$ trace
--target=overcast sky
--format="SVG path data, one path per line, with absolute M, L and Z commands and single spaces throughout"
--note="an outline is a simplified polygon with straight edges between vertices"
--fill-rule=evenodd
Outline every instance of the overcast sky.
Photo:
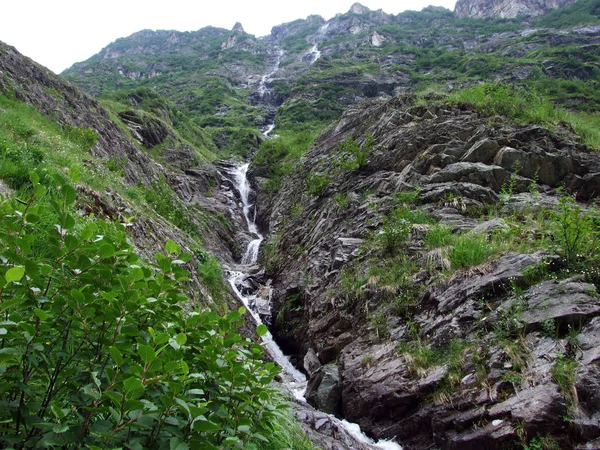
M 354 0 L 296 0 L 292 1 L 274 0 L 159 0 L 105 0 L 94 2 L 83 0 L 3 0 L 2 5 L 2 23 L 0 27 L 0 40 L 14 46 L 22 53 L 58 73 L 75 63 L 87 59 L 118 38 L 127 36 L 142 29 L 172 29 L 182 31 L 193 31 L 209 25 L 231 29 L 236 22 L 241 22 L 246 32 L 259 36 L 268 35 L 272 26 L 306 17 L 311 14 L 319 14 L 328 20 L 337 13 L 349 11 Z M 419 10 L 431 4 L 453 9 L 456 0 L 362 0 L 362 4 L 374 10 L 381 9 L 388 13 L 396 14 L 407 9 Z

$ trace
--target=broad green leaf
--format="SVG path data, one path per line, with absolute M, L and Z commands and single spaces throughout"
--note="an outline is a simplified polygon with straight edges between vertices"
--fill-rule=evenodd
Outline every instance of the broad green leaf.
M 48 315 L 45 311 L 36 308 L 36 309 L 33 310 L 34 314 L 42 321 L 46 321 L 48 319 Z
M 44 195 L 47 191 L 46 187 L 44 185 L 38 184 L 34 186 L 34 192 L 35 196 L 40 197 Z
M 32 213 L 28 213 L 26 216 L 26 220 L 27 222 L 32 224 L 37 223 L 40 221 L 40 217 L 36 214 Z
M 173 437 L 170 441 L 170 450 L 189 450 L 189 446 L 179 438 L 177 437 Z
M 181 252 L 181 247 L 176 243 L 172 240 L 168 240 L 165 246 L 165 249 L 167 253 L 172 254 L 177 254 Z
M 25 268 L 23 267 L 15 267 L 8 269 L 8 270 L 5 275 L 5 280 L 6 278 L 7 283 L 16 282 L 20 281 L 23 277 L 25 272 Z
M 144 278 L 144 273 L 142 269 L 138 267 L 137 268 L 133 268 L 130 273 L 130 276 L 131 280 L 136 281 L 138 281 Z
M 105 244 L 101 245 L 98 251 L 99 256 L 104 259 L 105 258 L 113 257 L 116 252 L 115 248 L 112 245 L 108 244 Z
M 221 427 L 217 424 L 211 421 L 204 419 L 199 418 L 194 422 L 193 427 L 194 431 L 202 432 L 213 431 L 220 431 Z
M 136 391 L 145 389 L 144 388 L 143 383 L 138 379 L 134 377 L 131 377 L 123 381 L 123 385 L 126 393 L 129 394 Z
M 177 335 L 175 339 L 178 345 L 183 346 L 187 341 L 187 336 L 185 333 L 181 333 Z
M 153 349 L 150 345 L 143 344 L 139 344 L 141 345 L 138 345 L 138 353 L 143 361 L 147 364 L 148 363 L 153 361 L 156 357 L 155 351 Z
M 61 186 L 62 195 L 67 205 L 73 204 L 75 202 L 76 198 L 76 191 L 71 185 L 65 184 Z
M 250 426 L 246 425 L 241 425 L 237 427 L 238 432 L 247 434 L 250 433 Z
M 267 334 L 268 330 L 268 329 L 265 324 L 260 324 L 256 329 L 257 334 L 261 337 Z
M 122 354 L 119 349 L 118 350 L 115 346 L 109 348 L 109 352 L 111 357 L 116 364 L 117 366 L 121 366 L 124 362 Z
M 30 179 L 31 181 L 34 185 L 38 184 L 40 180 L 39 176 L 36 172 L 30 171 L 32 172 L 29 172 Z
M 56 424 L 52 429 L 53 432 L 56 433 L 63 433 L 69 430 L 69 425 L 67 424 Z

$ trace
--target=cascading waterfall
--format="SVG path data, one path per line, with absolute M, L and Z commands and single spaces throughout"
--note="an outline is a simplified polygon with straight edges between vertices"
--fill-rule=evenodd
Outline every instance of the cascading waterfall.
M 314 64 L 321 56 L 321 52 L 318 48 L 318 44 L 317 46 L 316 42 L 308 53 L 310 56 L 311 57 L 310 64 Z
M 270 315 L 270 309 L 271 291 L 269 286 L 268 299 L 261 298 L 256 288 L 250 292 L 244 288 L 245 282 L 249 277 L 251 268 L 257 264 L 260 246 L 264 238 L 256 222 L 256 206 L 253 202 L 254 194 L 248 176 L 249 163 L 244 163 L 225 171 L 232 178 L 229 178 L 238 192 L 248 232 L 252 237 L 241 260 L 238 270 L 228 270 L 228 277 L 229 284 L 236 295 L 252 315 L 257 325 L 262 324 L 261 314 Z M 264 346 L 271 357 L 283 370 L 282 375 L 285 380 L 285 384 L 299 401 L 305 402 L 304 394 L 306 390 L 307 382 L 305 375 L 296 369 L 282 351 L 275 341 L 271 333 L 267 332 L 262 338 Z M 402 446 L 390 441 L 380 441 L 376 443 L 361 432 L 359 426 L 336 418 L 330 414 L 331 420 L 339 427 L 346 429 L 356 439 L 375 448 L 379 448 L 387 450 L 402 450 Z M 263 77 L 259 86 L 259 91 L 261 98 L 269 91 L 267 83 L 278 69 L 283 54 L 280 50 L 273 70 Z M 263 129 L 263 134 L 267 139 L 274 128 L 274 123 L 270 123 Z

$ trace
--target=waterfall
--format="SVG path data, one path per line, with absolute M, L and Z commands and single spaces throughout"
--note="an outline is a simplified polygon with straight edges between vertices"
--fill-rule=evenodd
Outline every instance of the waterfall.
M 233 291 L 250 313 L 258 326 L 263 323 L 261 316 L 270 316 L 271 289 L 269 285 L 267 298 L 261 298 L 259 289 L 246 289 L 246 281 L 252 276 L 251 271 L 256 269 L 260 247 L 264 239 L 256 221 L 255 193 L 252 188 L 248 177 L 249 163 L 244 163 L 224 170 L 238 194 L 241 204 L 241 211 L 245 220 L 247 231 L 252 237 L 236 270 L 230 269 L 228 273 L 228 281 Z M 262 338 L 264 347 L 273 360 L 283 369 L 281 374 L 285 385 L 298 401 L 305 402 L 304 396 L 307 385 L 306 376 L 295 368 L 276 343 L 271 333 L 267 332 Z M 402 446 L 390 441 L 380 441 L 376 443 L 361 432 L 360 428 L 357 424 L 353 424 L 330 415 L 330 419 L 339 427 L 347 430 L 355 439 L 374 448 L 380 448 L 386 450 L 402 450 Z M 283 56 L 283 51 L 279 51 L 273 69 L 262 77 L 258 90 L 261 99 L 266 95 L 271 93 L 268 83 L 279 68 L 279 64 Z M 275 127 L 274 123 L 269 123 L 263 129 L 264 138 L 269 138 L 269 134 Z M 313 48 L 316 56 L 313 62 L 321 55 L 315 44 Z
M 315 63 L 321 56 L 321 52 L 318 48 L 318 44 L 314 44 L 310 51 L 308 53 L 310 56 L 310 63 L 311 65 Z

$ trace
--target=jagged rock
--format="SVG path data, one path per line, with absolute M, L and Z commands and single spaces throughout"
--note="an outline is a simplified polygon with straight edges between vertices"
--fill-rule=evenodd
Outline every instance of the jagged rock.
M 565 330 L 570 326 L 580 326 L 587 319 L 600 314 L 600 304 L 595 285 L 567 280 L 561 281 L 551 280 L 542 283 L 531 288 L 522 295 L 527 304 L 526 308 L 523 312 L 520 319 L 531 328 L 536 328 L 548 320 L 554 320 L 557 326 Z
M 489 220 L 477 225 L 470 230 L 470 233 L 476 234 L 479 233 L 483 233 L 488 234 L 500 230 L 505 231 L 509 229 L 508 224 L 501 218 L 494 218 L 496 219 Z
M 321 363 L 318 358 L 316 353 L 311 347 L 309 349 L 304 357 L 303 365 L 306 372 L 311 375 L 321 367 Z
M 301 426 L 312 442 L 320 448 L 330 450 L 377 450 L 378 447 L 359 441 L 342 426 L 339 421 L 330 415 L 314 409 L 308 404 L 295 402 L 291 404 L 292 409 Z
M 311 374 L 307 385 L 306 396 L 307 402 L 316 408 L 324 412 L 339 415 L 341 412 L 341 392 L 342 388 L 338 366 L 335 364 L 326 364 Z
M 520 16 L 537 16 L 545 14 L 551 11 L 569 5 L 576 0 L 460 0 L 456 3 L 455 10 L 455 14 L 460 18 L 470 17 L 473 18 L 514 18 Z
M 138 112 L 130 110 L 131 111 L 124 111 L 119 113 L 119 115 L 135 137 L 148 149 L 152 148 L 163 143 L 169 134 L 169 131 L 167 126 L 159 120 L 149 116 L 143 115 Z
M 274 311 L 283 306 L 291 285 L 303 292 L 303 311 L 294 318 L 303 325 L 294 330 L 278 328 L 273 334 L 282 342 L 294 341 L 302 357 L 313 347 L 323 364 L 338 360 L 342 387 L 342 414 L 378 439 L 396 436 L 407 449 L 454 448 L 505 448 L 518 441 L 515 417 L 505 411 L 513 407 L 526 429 L 557 435 L 561 445 L 569 430 L 549 416 L 566 411 L 565 399 L 553 383 L 552 368 L 567 352 L 567 339 L 544 337 L 540 321 L 556 316 L 560 337 L 576 317 L 582 318 L 585 332 L 580 333 L 582 365 L 600 361 L 600 325 L 588 330 L 597 312 L 595 297 L 582 286 L 554 294 L 558 301 L 545 310 L 536 305 L 518 309 L 530 324 L 514 319 L 524 331 L 522 361 L 497 341 L 496 326 L 509 326 L 513 288 L 523 283 L 523 272 L 549 258 L 547 254 L 502 254 L 484 264 L 455 272 L 451 277 L 437 277 L 424 244 L 428 226 L 414 226 L 402 255 L 425 267 L 407 282 L 428 287 L 407 307 L 396 299 L 404 294 L 406 287 L 388 286 L 361 265 L 372 250 L 368 244 L 394 204 L 393 195 L 419 188 L 413 208 L 426 212 L 456 233 L 489 233 L 507 231 L 508 221 L 478 219 L 472 216 L 496 204 L 501 213 L 511 214 L 554 207 L 557 202 L 556 184 L 576 185 L 588 174 L 600 173 L 600 157 L 540 127 L 511 124 L 499 119 L 492 124 L 468 107 L 453 108 L 445 105 L 413 106 L 403 97 L 349 111 L 339 122 L 324 132 L 301 158 L 303 173 L 292 173 L 284 179 L 279 193 L 262 206 L 261 216 L 270 223 L 272 233 L 282 233 L 279 247 L 281 264 L 274 273 Z M 457 342 L 481 342 L 481 347 L 471 349 L 461 362 L 461 373 L 454 391 L 433 404 L 431 400 L 450 373 L 446 364 L 415 368 L 410 351 L 399 351 L 397 343 L 424 342 L 442 351 Z M 334 170 L 339 143 L 350 137 L 359 140 L 370 132 L 375 138 L 366 166 L 354 172 Z M 306 196 L 306 173 L 330 173 L 329 189 L 319 198 Z M 289 210 L 301 201 L 302 215 L 290 217 Z M 595 438 L 592 426 L 586 425 L 586 435 L 576 442 Z M 343 207 L 332 196 L 343 194 L 349 204 Z M 582 424 L 590 424 L 594 416 L 582 414 Z M 443 248 L 430 258 L 443 262 Z M 591 406 L 596 400 L 590 392 L 584 393 Z M 521 381 L 512 379 L 519 366 Z M 531 312 L 547 316 L 528 317 Z
M 371 11 L 368 8 L 357 2 L 351 6 L 351 7 L 349 11 L 350 12 L 357 14 L 363 14 Z
M 473 144 L 473 145 L 462 158 L 462 161 L 469 162 L 478 162 L 482 163 L 487 164 L 491 163 L 498 152 L 500 148 L 497 142 L 493 140 L 487 139 L 483 139 Z

